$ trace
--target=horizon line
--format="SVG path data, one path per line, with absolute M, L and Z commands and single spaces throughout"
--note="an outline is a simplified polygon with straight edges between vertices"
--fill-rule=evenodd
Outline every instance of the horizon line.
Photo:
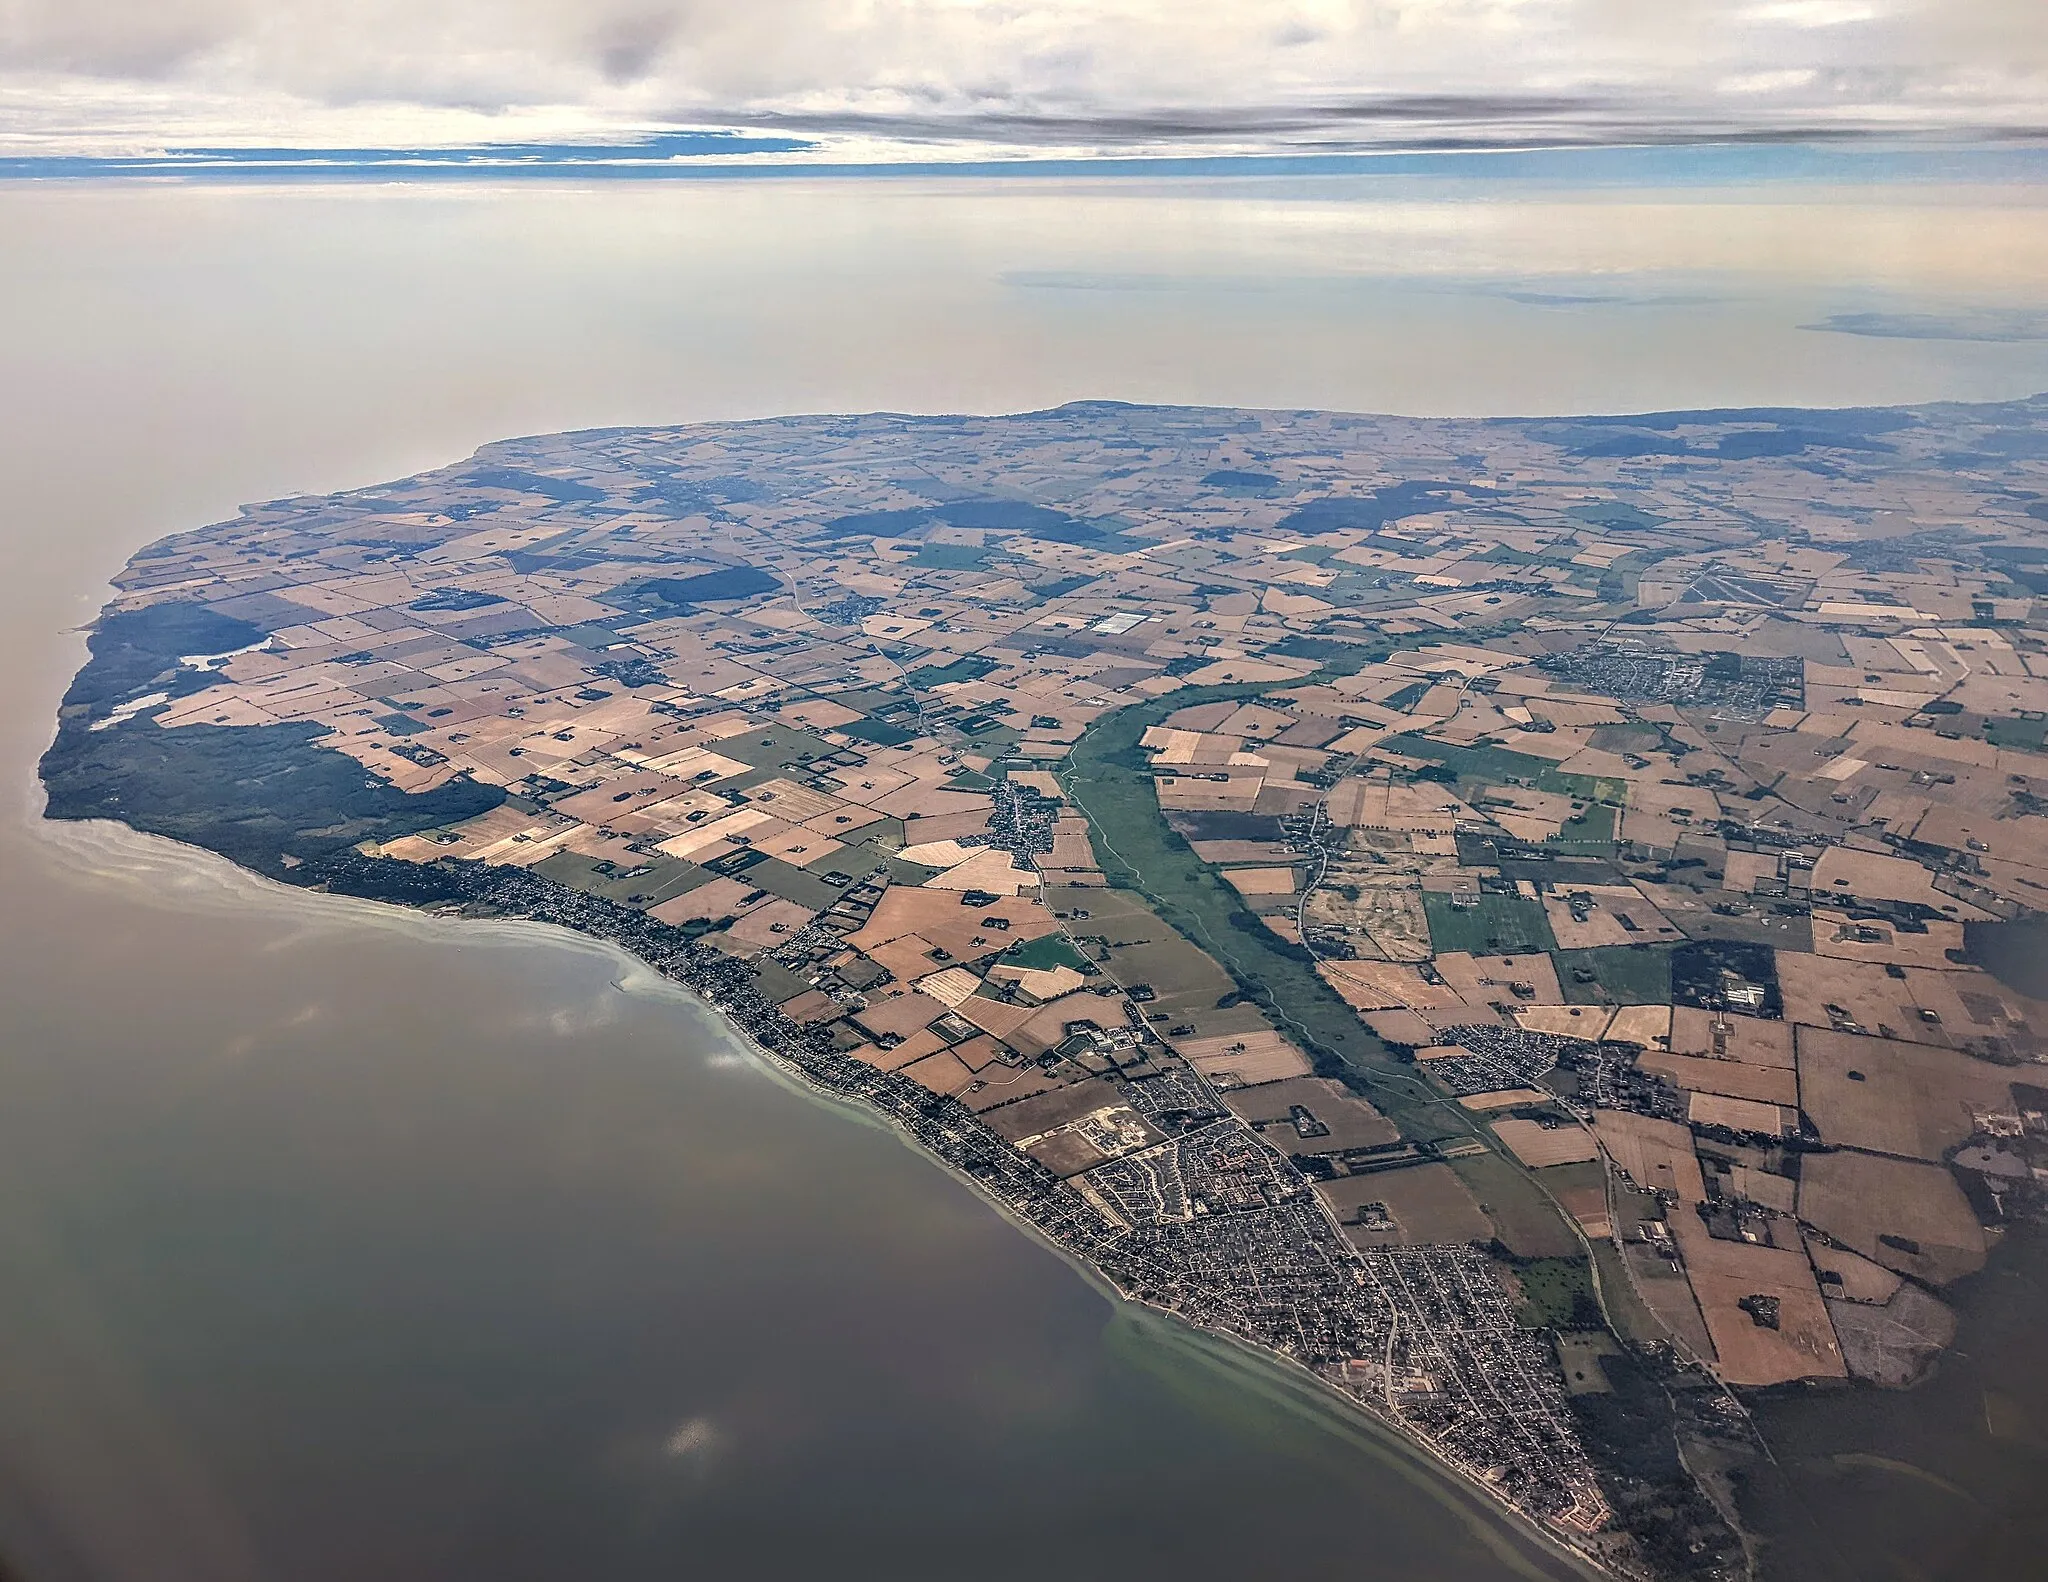
M 1596 139 L 1442 137 L 1383 142 L 1369 147 L 1280 149 L 1246 152 L 963 155 L 945 158 L 788 159 L 788 155 L 822 148 L 815 140 L 722 130 L 664 131 L 605 141 L 519 141 L 385 147 L 178 145 L 143 154 L 0 153 L 0 181 L 142 180 L 184 182 L 431 182 L 511 180 L 706 180 L 875 177 L 1088 177 L 1337 174 L 1565 174 L 1565 164 L 1695 166 L 1681 175 L 1807 178 L 1880 173 L 1892 179 L 1956 176 L 1961 163 L 1992 179 L 2048 179 L 2048 134 L 1974 131 L 1877 132 L 1811 127 L 1787 131 L 1672 133 Z

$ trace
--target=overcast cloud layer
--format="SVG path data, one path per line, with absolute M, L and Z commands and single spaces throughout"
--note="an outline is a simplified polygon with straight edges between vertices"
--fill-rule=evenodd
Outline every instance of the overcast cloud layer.
M 2048 0 L 500 0 L 0 0 L 0 135 L 15 151 L 144 152 L 190 142 L 357 146 L 601 137 L 662 126 L 744 127 L 818 138 L 820 158 L 943 157 L 949 154 L 1240 151 L 1941 131 L 2048 137 Z

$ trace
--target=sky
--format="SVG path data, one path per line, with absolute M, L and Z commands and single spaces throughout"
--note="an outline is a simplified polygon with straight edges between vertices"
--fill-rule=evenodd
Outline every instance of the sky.
M 397 148 L 609 140 L 676 128 L 726 129 L 769 140 L 682 149 L 684 158 L 792 157 L 825 161 L 1326 151 L 1715 139 L 1927 136 L 2048 140 L 2048 4 L 2041 0 L 1148 0 L 0 0 L 0 155 L 146 155 L 183 147 Z

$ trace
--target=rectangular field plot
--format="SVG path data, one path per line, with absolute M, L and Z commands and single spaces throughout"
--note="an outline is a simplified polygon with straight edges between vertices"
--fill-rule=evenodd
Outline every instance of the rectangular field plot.
M 1671 1001 L 1670 950 L 1653 946 L 1625 945 L 1553 952 L 1557 973 L 1565 998 L 1578 1003 L 1665 1005 Z
M 1459 951 L 1480 955 L 1552 950 L 1555 942 L 1540 902 L 1519 896 L 1482 893 L 1467 899 L 1426 892 L 1422 898 L 1432 944 L 1436 952 Z

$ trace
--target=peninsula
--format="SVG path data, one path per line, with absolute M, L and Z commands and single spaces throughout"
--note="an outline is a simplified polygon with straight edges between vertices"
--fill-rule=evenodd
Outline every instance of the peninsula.
M 1736 1503 L 1751 1391 L 1910 1384 L 1953 1337 L 1944 1287 L 1983 1266 L 2007 1224 L 2041 1212 L 2048 1162 L 2048 1008 L 1974 965 L 1969 933 L 2048 909 L 2048 398 L 1999 405 L 1481 421 L 1089 404 L 1012 417 L 831 416 L 579 433 L 494 444 L 457 466 L 353 493 L 277 500 L 144 548 L 119 575 L 42 765 L 50 818 L 121 820 L 291 883 L 462 915 L 540 919 L 612 941 L 715 1004 L 784 1070 L 875 1111 L 1129 1297 L 1297 1365 L 1589 1562 L 1626 1575 L 1737 1578 L 1754 1564 Z

